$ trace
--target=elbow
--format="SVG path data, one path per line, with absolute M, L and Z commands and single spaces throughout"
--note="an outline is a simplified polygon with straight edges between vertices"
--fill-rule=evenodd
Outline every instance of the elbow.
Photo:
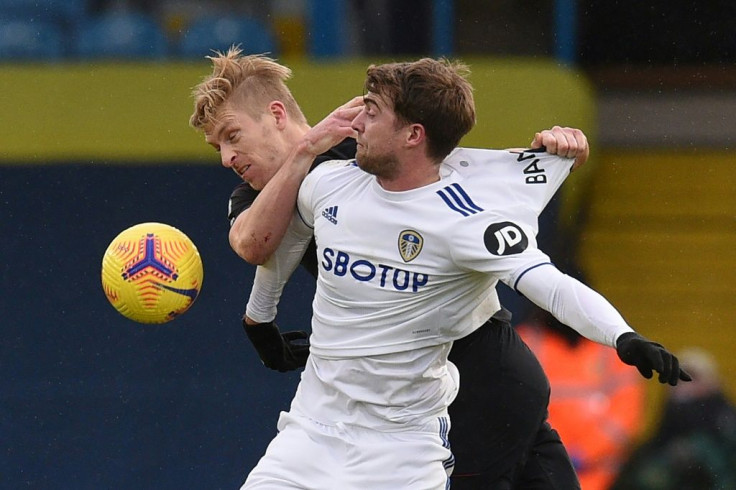
M 270 256 L 262 253 L 255 252 L 251 250 L 245 250 L 243 251 L 236 251 L 237 254 L 247 262 L 253 265 L 262 265 L 267 262 Z
M 231 233 L 229 237 L 230 245 L 233 251 L 240 257 L 247 262 L 253 265 L 262 265 L 271 257 L 268 253 L 252 241 L 244 240 L 237 236 Z

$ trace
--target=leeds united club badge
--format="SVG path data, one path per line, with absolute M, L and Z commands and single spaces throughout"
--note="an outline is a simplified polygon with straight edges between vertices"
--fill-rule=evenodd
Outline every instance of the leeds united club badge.
M 413 230 L 405 230 L 399 233 L 398 246 L 399 252 L 404 262 L 409 262 L 418 256 L 421 251 L 423 244 L 423 238 L 419 233 Z

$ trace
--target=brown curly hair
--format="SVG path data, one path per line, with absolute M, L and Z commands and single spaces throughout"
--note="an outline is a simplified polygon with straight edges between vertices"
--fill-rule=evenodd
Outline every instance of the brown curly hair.
M 393 109 L 400 122 L 407 124 L 418 123 L 423 125 L 429 140 L 428 150 L 431 157 L 441 160 L 450 153 L 473 127 L 475 123 L 475 109 L 472 86 L 466 78 L 470 72 L 468 66 L 460 62 L 453 62 L 446 59 L 423 58 L 414 62 L 392 63 L 369 66 L 364 90 L 380 95 L 393 105 Z

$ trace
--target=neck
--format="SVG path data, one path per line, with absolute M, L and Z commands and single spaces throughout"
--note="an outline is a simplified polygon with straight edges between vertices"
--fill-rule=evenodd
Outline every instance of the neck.
M 294 136 L 294 140 L 296 141 L 300 141 L 304 136 L 311 128 L 310 124 L 306 124 L 298 125 L 294 126 L 293 130 Z
M 420 188 L 436 182 L 440 180 L 439 168 L 439 164 L 426 160 L 409 164 L 403 164 L 396 176 L 390 178 L 377 176 L 377 181 L 382 188 L 388 191 L 397 192 L 410 190 Z

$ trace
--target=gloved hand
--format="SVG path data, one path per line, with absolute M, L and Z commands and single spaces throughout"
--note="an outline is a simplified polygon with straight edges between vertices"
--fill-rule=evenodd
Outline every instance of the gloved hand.
M 636 367 L 643 376 L 648 379 L 652 378 L 654 370 L 659 373 L 659 382 L 675 386 L 679 380 L 686 381 L 692 381 L 691 376 L 679 367 L 679 362 L 677 358 L 660 344 L 653 342 L 634 332 L 628 332 L 623 334 L 617 339 L 616 348 L 619 358 L 625 363 Z
M 281 334 L 276 324 L 272 322 L 248 325 L 243 317 L 242 324 L 248 337 L 258 353 L 261 360 L 266 367 L 281 372 L 285 372 L 302 368 L 306 365 L 307 358 L 309 354 L 308 332 L 300 331 L 292 331 Z

